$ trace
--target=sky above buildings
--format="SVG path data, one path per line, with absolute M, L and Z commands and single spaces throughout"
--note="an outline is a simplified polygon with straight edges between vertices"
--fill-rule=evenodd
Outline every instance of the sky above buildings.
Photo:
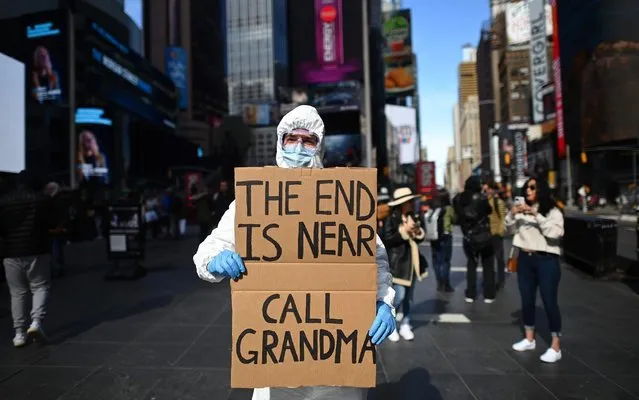
M 411 9 L 413 23 L 412 27 L 413 49 L 418 58 L 418 75 L 420 110 L 420 130 L 422 137 L 422 144 L 427 147 L 429 159 L 436 162 L 437 178 L 438 184 L 443 184 L 443 178 L 446 162 L 448 147 L 454 145 L 453 118 L 453 108 L 458 96 L 458 65 L 462 58 L 462 46 L 467 43 L 478 46 L 482 21 L 489 19 L 489 0 L 483 0 L 403 0 L 403 7 Z
M 142 28 L 142 0 L 125 0 L 124 5 L 125 3 L 125 11 L 129 16 L 138 26 L 138 27 Z
M 427 146 L 429 159 L 436 162 L 438 184 L 443 184 L 443 175 L 445 168 L 448 147 L 453 145 L 454 141 L 452 110 L 457 98 L 458 79 L 457 68 L 462 56 L 462 46 L 467 43 L 476 46 L 479 42 L 481 23 L 489 17 L 489 0 L 403 0 L 403 7 L 412 9 L 413 48 L 418 58 L 418 72 L 420 107 L 420 129 L 423 144 Z M 125 11 L 140 27 L 142 19 L 142 0 L 125 0 Z

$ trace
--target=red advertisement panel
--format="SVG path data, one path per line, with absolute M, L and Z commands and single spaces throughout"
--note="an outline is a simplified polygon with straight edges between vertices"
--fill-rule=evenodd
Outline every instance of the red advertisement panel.
M 423 194 L 433 194 L 437 191 L 436 179 L 435 162 L 429 161 L 425 161 L 417 163 L 416 177 L 417 181 L 417 187 L 418 193 Z
M 557 128 L 557 141 L 558 157 L 561 159 L 565 158 L 566 154 L 566 146 L 564 126 L 563 96 L 562 89 L 559 38 L 558 16 L 557 9 L 557 0 L 551 0 L 552 10 L 553 32 L 553 69 L 555 89 L 556 116 Z
M 197 186 L 202 179 L 202 174 L 199 172 L 187 172 L 184 177 L 185 189 L 187 195 L 191 195 L 193 187 L 197 187 Z

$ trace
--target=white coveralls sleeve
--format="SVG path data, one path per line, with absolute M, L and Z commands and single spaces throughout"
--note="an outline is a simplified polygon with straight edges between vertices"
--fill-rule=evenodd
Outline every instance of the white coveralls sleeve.
M 223 277 L 218 276 L 209 272 L 207 268 L 210 261 L 224 250 L 228 250 L 235 251 L 235 217 L 236 205 L 234 200 L 230 205 L 228 210 L 225 212 L 218 225 L 204 241 L 199 246 L 193 258 L 195 264 L 198 277 L 208 282 L 215 283 L 222 281 Z
M 381 238 L 377 235 L 376 240 L 377 244 L 376 249 L 377 277 L 377 300 L 388 304 L 392 309 L 395 295 L 395 291 L 392 287 L 392 279 L 387 252 Z

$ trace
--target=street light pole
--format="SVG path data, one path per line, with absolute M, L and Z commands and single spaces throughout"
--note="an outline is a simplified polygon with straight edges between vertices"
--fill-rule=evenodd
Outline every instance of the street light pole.
M 366 167 L 371 168 L 373 167 L 372 158 L 372 116 L 371 105 L 370 66 L 369 29 L 367 0 L 362 0 L 362 37 L 364 80 L 364 100 L 365 124 L 364 128 L 365 138 L 365 145 Z

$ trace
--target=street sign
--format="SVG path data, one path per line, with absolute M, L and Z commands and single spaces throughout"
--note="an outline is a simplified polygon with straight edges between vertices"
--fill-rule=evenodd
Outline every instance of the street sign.
M 142 212 L 140 204 L 113 204 L 108 206 L 108 212 L 107 255 L 109 260 L 140 259 L 144 257 L 144 232 L 142 228 Z

